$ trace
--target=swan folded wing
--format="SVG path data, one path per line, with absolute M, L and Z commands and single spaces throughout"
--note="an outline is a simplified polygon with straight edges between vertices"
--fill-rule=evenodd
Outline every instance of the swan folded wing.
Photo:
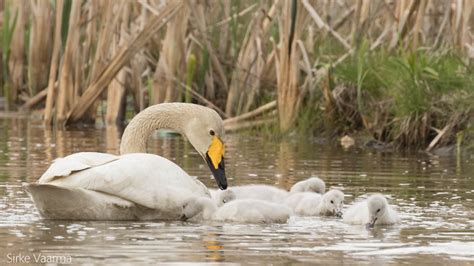
M 63 158 L 59 158 L 55 159 L 53 163 L 39 179 L 37 183 L 43 184 L 48 183 L 58 178 L 70 176 L 72 173 L 80 171 L 105 164 L 119 159 L 121 157 L 110 154 L 93 152 L 81 152 L 79 153 L 72 154 Z
M 53 180 L 50 184 L 69 187 L 76 187 L 103 192 L 134 202 L 149 208 L 171 211 L 179 208 L 184 201 L 192 195 L 209 197 L 209 193 L 206 187 L 199 181 L 191 177 L 177 165 L 170 161 L 157 155 L 137 153 L 123 155 L 117 160 L 81 171 L 73 173 L 66 177 Z

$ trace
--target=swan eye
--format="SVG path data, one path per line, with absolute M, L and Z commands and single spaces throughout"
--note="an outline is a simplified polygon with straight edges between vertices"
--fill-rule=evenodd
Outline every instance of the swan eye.
M 209 132 L 210 135 L 213 136 L 215 135 L 214 129 L 213 131 L 212 128 Z
M 379 213 L 381 209 L 379 209 L 375 212 L 378 213 Z
M 334 201 L 333 200 L 329 201 L 332 203 L 330 204 L 334 204 Z

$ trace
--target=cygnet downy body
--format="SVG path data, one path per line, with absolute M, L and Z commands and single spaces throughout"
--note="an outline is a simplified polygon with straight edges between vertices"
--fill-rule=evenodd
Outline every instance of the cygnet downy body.
M 182 219 L 193 221 L 207 220 L 244 223 L 285 223 L 289 218 L 291 214 L 291 210 L 287 207 L 281 204 L 272 203 L 267 201 L 255 199 L 250 199 L 234 200 L 218 208 L 214 201 L 208 198 L 202 197 L 198 198 L 192 197 L 184 203 Z
M 326 188 L 325 182 L 318 177 L 311 177 L 307 179 L 296 183 L 291 187 L 290 192 L 291 194 L 301 192 L 313 192 L 318 193 L 322 195 L 325 192 Z
M 365 224 L 368 228 L 372 228 L 376 225 L 389 225 L 399 223 L 400 219 L 397 212 L 393 207 L 389 205 L 386 199 L 383 195 L 379 194 L 375 194 L 364 200 L 353 205 L 344 213 L 343 218 L 343 222 L 351 224 Z
M 235 196 L 235 199 L 254 199 L 263 200 L 271 202 L 280 203 L 288 196 L 288 192 L 282 189 L 269 185 L 245 185 L 239 186 L 231 187 L 227 189 L 233 192 Z M 224 193 L 226 191 L 222 191 L 218 194 Z
M 212 198 L 217 206 L 218 207 L 220 207 L 226 203 L 231 201 L 235 199 L 236 198 L 235 194 L 231 189 L 227 189 L 222 191 L 220 190 L 215 190 L 211 189 L 209 190 Z
M 333 189 L 327 192 L 323 195 L 317 193 L 311 192 L 301 192 L 295 193 L 290 196 L 283 202 L 295 212 L 293 213 L 303 216 L 341 216 L 344 199 L 344 195 L 341 191 Z

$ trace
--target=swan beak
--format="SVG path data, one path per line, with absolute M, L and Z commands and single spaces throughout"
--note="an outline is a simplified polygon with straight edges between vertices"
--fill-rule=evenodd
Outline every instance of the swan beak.
M 227 187 L 227 181 L 225 173 L 224 152 L 225 150 L 224 145 L 218 137 L 214 136 L 205 157 L 205 159 L 216 181 L 218 186 L 221 190 L 225 190 Z

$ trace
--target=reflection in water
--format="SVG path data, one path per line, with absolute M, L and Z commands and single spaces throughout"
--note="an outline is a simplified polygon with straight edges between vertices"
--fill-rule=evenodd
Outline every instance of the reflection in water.
M 286 225 L 252 225 L 207 223 L 161 222 L 50 221 L 41 219 L 27 195 L 21 188 L 21 181 L 34 182 L 55 158 L 82 151 L 98 151 L 118 154 L 121 129 L 114 127 L 99 129 L 89 128 L 66 131 L 45 130 L 40 122 L 24 118 L 0 119 L 0 130 L 3 134 L 0 141 L 0 264 L 4 264 L 8 253 L 63 255 L 71 255 L 74 263 L 154 263 L 158 261 L 265 263 L 317 262 L 323 264 L 364 262 L 373 264 L 400 263 L 412 264 L 467 263 L 474 261 L 474 196 L 474 165 L 472 157 L 439 157 L 416 153 L 403 154 L 374 152 L 356 149 L 342 150 L 313 139 L 290 140 L 280 143 L 249 136 L 226 136 L 226 167 L 230 185 L 258 183 L 271 184 L 288 189 L 293 183 L 313 175 L 318 175 L 327 182 L 328 187 L 343 187 L 349 203 L 365 193 L 381 192 L 389 196 L 391 204 L 397 205 L 403 221 L 401 225 L 366 230 L 364 226 L 346 225 L 336 218 L 314 217 L 292 217 Z M 208 187 L 217 188 L 203 160 L 191 145 L 173 133 L 162 131 L 152 136 L 149 142 L 149 152 L 163 155 L 184 168 L 191 175 L 198 176 Z

